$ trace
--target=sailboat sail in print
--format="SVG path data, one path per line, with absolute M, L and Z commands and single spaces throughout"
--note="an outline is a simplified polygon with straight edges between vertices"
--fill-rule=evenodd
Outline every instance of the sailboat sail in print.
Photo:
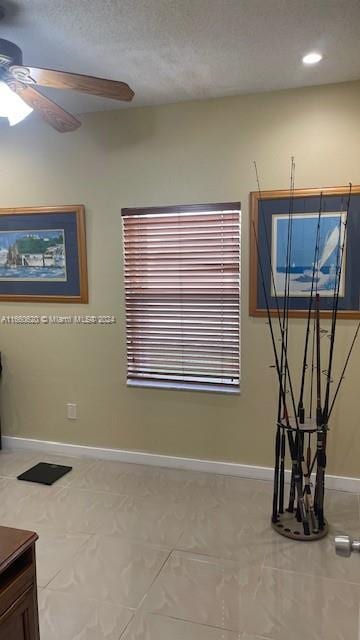
M 334 267 L 332 264 L 329 268 L 329 272 L 325 277 L 321 278 L 322 275 L 321 270 L 335 251 L 335 261 L 336 259 L 336 253 L 340 245 L 340 224 L 335 226 L 333 230 L 328 232 L 321 255 L 316 266 L 315 275 L 313 273 L 313 269 L 309 270 L 304 270 L 303 274 L 297 278 L 293 278 L 297 281 L 306 283 L 311 282 L 314 276 L 314 281 L 319 283 L 320 279 L 321 279 L 321 289 L 328 289 L 334 280 Z

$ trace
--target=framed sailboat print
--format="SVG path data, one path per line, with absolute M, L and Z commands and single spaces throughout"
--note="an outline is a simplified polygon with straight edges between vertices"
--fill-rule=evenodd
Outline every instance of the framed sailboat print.
M 83 204 L 71 206 L 0 209 L 0 301 L 88 303 L 88 296 L 85 227 L 85 212 Z
M 330 317 L 336 288 L 337 274 L 341 273 L 338 302 L 338 318 L 360 318 L 360 186 L 350 186 L 344 187 L 256 192 L 250 193 L 250 316 L 267 316 L 266 299 L 272 315 L 282 311 L 286 289 L 288 295 L 289 317 L 305 317 L 308 313 L 310 296 L 314 286 L 319 296 L 322 317 Z M 343 266 L 339 270 L 340 255 Z M 317 256 L 315 265 L 313 255 Z

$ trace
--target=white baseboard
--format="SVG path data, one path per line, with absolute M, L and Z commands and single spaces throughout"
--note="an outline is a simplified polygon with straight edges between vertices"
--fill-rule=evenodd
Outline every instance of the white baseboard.
M 222 461 L 176 457 L 137 451 L 95 447 L 10 436 L 2 436 L 4 450 L 14 450 L 18 449 L 35 451 L 50 455 L 62 455 L 72 457 L 83 457 L 162 467 L 195 471 L 262 480 L 273 480 L 273 471 L 272 467 L 266 467 Z M 326 488 L 355 493 L 360 493 L 360 478 L 326 475 Z M 286 470 L 286 481 L 290 481 L 290 471 Z

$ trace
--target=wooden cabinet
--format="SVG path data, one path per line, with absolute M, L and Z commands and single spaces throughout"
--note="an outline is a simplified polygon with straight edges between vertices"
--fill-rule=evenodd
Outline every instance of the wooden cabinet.
M 38 537 L 35 533 L 2 527 L 0 527 L 0 640 L 39 640 L 38 608 L 37 601 L 36 571 L 35 552 L 35 543 Z

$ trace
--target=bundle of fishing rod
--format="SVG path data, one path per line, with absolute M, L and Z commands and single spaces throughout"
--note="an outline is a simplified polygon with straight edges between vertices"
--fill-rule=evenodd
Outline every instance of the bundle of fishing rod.
M 277 291 L 268 238 L 266 238 L 266 255 L 260 253 L 259 244 L 254 224 L 255 241 L 261 281 L 265 302 L 279 388 L 275 448 L 274 488 L 273 495 L 272 526 L 279 533 L 291 539 L 312 540 L 324 537 L 329 532 L 324 510 L 327 435 L 331 416 L 360 328 L 359 322 L 338 381 L 334 386 L 333 374 L 337 318 L 344 260 L 351 193 L 351 185 L 341 213 L 339 225 L 330 241 L 333 245 L 331 251 L 336 253 L 336 263 L 331 292 L 331 303 L 326 308 L 330 315 L 330 326 L 324 329 L 321 313 L 321 297 L 319 287 L 321 265 L 324 261 L 320 255 L 320 234 L 323 204 L 323 197 L 321 193 L 317 220 L 315 246 L 311 276 L 311 285 L 305 323 L 303 355 L 296 372 L 300 382 L 297 394 L 293 381 L 294 377 L 289 365 L 288 355 L 289 337 L 290 283 L 292 263 L 294 174 L 295 166 L 292 160 L 287 237 L 285 283 L 284 291 L 280 301 Z M 265 277 L 265 266 L 269 267 L 275 304 L 270 309 Z M 291 461 L 291 473 L 287 499 L 285 499 L 285 464 L 288 454 Z M 261 192 L 258 180 L 260 204 L 260 224 L 261 220 Z

